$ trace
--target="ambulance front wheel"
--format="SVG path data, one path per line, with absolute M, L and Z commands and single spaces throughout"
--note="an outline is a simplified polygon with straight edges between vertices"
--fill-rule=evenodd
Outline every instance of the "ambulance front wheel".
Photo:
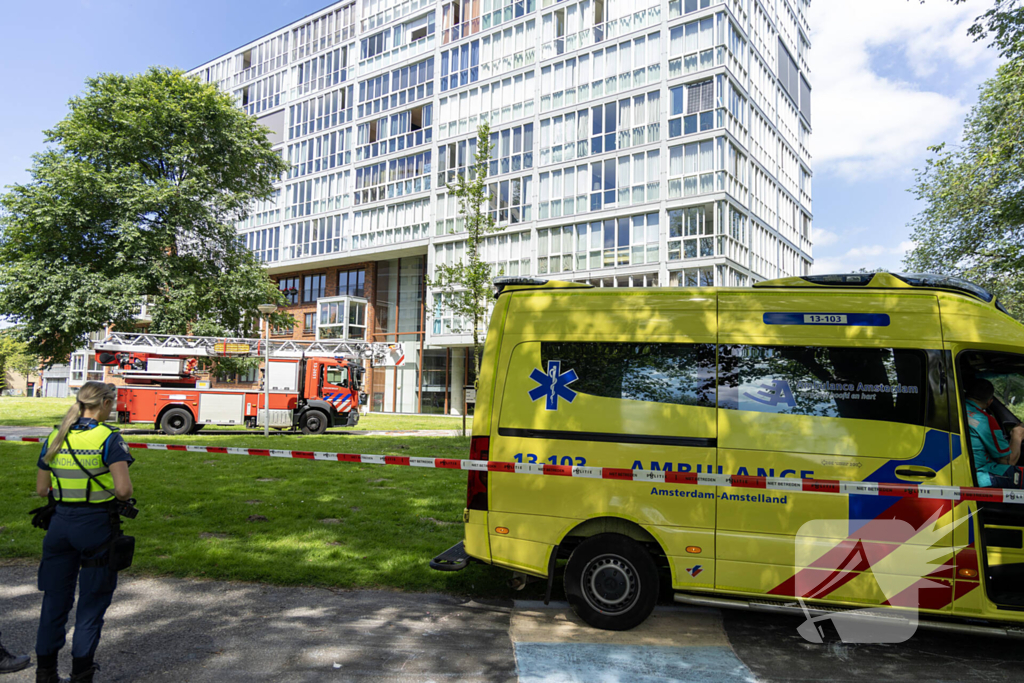
M 564 585 L 566 596 L 574 612 L 587 623 L 596 628 L 619 631 L 629 630 L 643 622 L 653 610 L 658 598 L 659 582 L 657 567 L 647 550 L 636 541 L 617 534 L 602 534 L 587 539 L 574 550 L 565 568 Z

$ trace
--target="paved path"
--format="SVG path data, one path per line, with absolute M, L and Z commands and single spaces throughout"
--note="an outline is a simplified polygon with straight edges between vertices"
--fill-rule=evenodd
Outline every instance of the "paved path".
M 833 638 L 823 646 L 804 642 L 795 630 L 801 619 L 663 605 L 639 628 L 624 633 L 593 630 L 579 622 L 566 605 L 518 601 L 475 601 L 443 595 L 273 587 L 256 584 L 124 576 L 111 608 L 97 659 L 104 667 L 98 683 L 220 683 L 352 681 L 358 683 L 410 682 L 579 683 L 725 683 L 837 681 L 841 682 L 920 681 L 1018 681 L 1024 678 L 1024 648 L 1014 641 L 919 632 L 911 641 L 898 645 L 846 645 Z M 40 603 L 34 565 L 19 561 L 0 564 L 0 623 L 6 645 L 16 652 L 32 650 Z M 3 677 L 3 683 L 27 683 L 35 679 L 31 669 Z M 70 667 L 69 648 L 64 648 L 62 670 Z
M 754 679 L 730 648 L 719 613 L 710 610 L 662 607 L 642 626 L 628 633 L 599 632 L 580 623 L 564 604 L 547 607 L 533 602 L 479 602 L 442 595 L 272 587 L 252 584 L 127 576 L 123 576 L 107 620 L 97 660 L 103 664 L 102 682 L 218 683 L 344 681 L 367 683 L 399 681 L 440 681 L 516 683 L 587 683 L 699 681 L 737 683 Z M 0 567 L 0 622 L 7 647 L 26 652 L 33 644 L 41 595 L 35 590 L 35 565 L 18 563 Z M 35 679 L 30 669 L 4 678 L 2 683 L 24 683 Z M 70 666 L 68 646 L 62 654 L 62 669 Z

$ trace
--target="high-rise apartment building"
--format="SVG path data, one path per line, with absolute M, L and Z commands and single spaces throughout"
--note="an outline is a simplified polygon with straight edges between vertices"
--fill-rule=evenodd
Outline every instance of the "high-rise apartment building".
M 273 131 L 270 139 L 291 166 L 272 200 L 256 206 L 237 227 L 241 238 L 262 259 L 289 299 L 297 325 L 273 334 L 299 338 L 341 336 L 405 342 L 409 360 L 405 367 L 371 372 L 371 410 L 407 412 L 461 412 L 467 399 L 462 387 L 473 384 L 466 347 L 470 336 L 428 291 L 427 279 L 436 263 L 455 263 L 465 255 L 463 220 L 447 185 L 473 161 L 478 125 L 489 122 L 494 146 L 490 168 L 491 210 L 503 232 L 487 238 L 482 254 L 496 274 L 584 280 L 599 286 L 744 286 L 763 279 L 808 273 L 811 260 L 810 79 L 807 65 L 809 0 L 359 0 L 332 5 L 195 69 L 193 73 L 236 97 L 237 104 Z

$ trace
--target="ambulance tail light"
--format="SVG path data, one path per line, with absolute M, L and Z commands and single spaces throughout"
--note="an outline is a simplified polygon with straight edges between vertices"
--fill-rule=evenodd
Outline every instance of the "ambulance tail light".
M 468 471 L 467 508 L 471 510 L 479 510 L 486 511 L 488 507 L 488 472 Z M 489 437 L 471 437 L 470 460 L 476 460 L 489 461 Z

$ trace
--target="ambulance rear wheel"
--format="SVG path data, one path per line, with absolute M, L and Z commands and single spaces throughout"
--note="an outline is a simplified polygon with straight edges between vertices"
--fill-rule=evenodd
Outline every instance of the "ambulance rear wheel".
M 160 424 L 161 429 L 165 434 L 172 435 L 177 435 L 189 433 L 194 425 L 194 420 L 190 411 L 184 408 L 171 408 L 165 412 L 161 419 Z
M 659 589 L 659 579 L 656 565 L 647 550 L 636 541 L 617 534 L 603 534 L 587 539 L 574 550 L 565 568 L 564 589 L 571 607 L 580 618 L 593 627 L 607 630 L 624 631 L 639 625 L 650 615 L 657 601 Z
M 327 429 L 329 418 L 322 411 L 316 410 L 310 410 L 302 416 L 300 421 L 302 433 L 309 435 L 323 434 Z

